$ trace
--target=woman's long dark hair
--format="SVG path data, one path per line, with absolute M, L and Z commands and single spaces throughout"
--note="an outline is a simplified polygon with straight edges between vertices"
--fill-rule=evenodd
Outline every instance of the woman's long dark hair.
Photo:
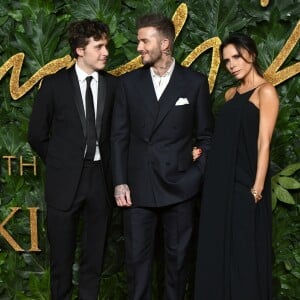
M 247 51 L 252 57 L 253 59 L 252 63 L 255 69 L 259 75 L 263 77 L 263 74 L 262 70 L 257 61 L 258 53 L 256 44 L 252 38 L 244 34 L 240 33 L 233 33 L 223 41 L 220 47 L 220 55 L 223 61 L 223 49 L 230 44 L 234 46 L 239 54 L 245 61 L 249 63 L 243 56 L 241 50 L 243 49 Z

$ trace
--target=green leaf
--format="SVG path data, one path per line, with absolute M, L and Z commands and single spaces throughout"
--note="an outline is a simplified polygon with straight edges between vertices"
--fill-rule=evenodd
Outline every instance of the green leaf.
M 128 39 L 121 33 L 117 33 L 116 35 L 115 33 L 114 39 L 115 47 L 118 48 L 122 47 L 124 44 L 128 42 Z
M 292 274 L 297 278 L 300 279 L 300 271 L 293 270 L 291 273 Z
M 293 251 L 295 252 L 292 253 L 294 253 L 294 257 L 298 264 L 300 264 L 300 248 L 297 249 Z
M 16 191 L 20 191 L 24 185 L 24 177 L 22 176 L 23 177 L 19 177 L 19 179 L 18 179 L 15 187 Z
M 295 179 L 290 177 L 280 176 L 278 178 L 279 185 L 280 184 L 283 188 L 288 189 L 296 189 L 300 188 L 300 182 L 299 182 Z
M 292 164 L 283 169 L 279 174 L 283 176 L 289 176 L 293 175 L 296 171 L 300 169 L 300 163 L 294 163 L 296 164 Z
M 286 269 L 290 271 L 291 269 L 292 271 L 292 265 L 290 261 L 285 261 L 284 264 Z
M 274 189 L 276 196 L 277 197 L 279 201 L 289 204 L 295 204 L 295 202 L 292 196 L 287 190 L 283 188 L 279 185 L 276 185 Z

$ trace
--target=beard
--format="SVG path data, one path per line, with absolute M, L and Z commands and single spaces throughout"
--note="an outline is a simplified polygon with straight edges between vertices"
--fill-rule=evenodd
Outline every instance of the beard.
M 147 54 L 141 57 L 142 63 L 146 66 L 152 66 L 161 59 L 162 55 L 162 53 L 158 50 L 154 51 L 153 49 L 151 52 L 145 53 Z

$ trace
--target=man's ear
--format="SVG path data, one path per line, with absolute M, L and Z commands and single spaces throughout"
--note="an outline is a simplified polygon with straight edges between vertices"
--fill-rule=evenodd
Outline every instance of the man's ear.
M 76 48 L 76 52 L 79 58 L 80 57 L 84 56 L 84 48 Z
M 165 38 L 163 40 L 162 38 L 161 45 L 161 49 L 164 53 L 164 51 L 169 51 L 170 47 L 170 43 L 169 39 Z

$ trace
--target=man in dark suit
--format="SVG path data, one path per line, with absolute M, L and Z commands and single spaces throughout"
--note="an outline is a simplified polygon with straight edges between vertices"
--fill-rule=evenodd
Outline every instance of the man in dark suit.
M 199 193 L 205 166 L 207 152 L 210 144 L 212 123 L 210 97 L 207 78 L 202 74 L 180 66 L 172 56 L 173 43 L 175 36 L 175 30 L 171 19 L 158 15 L 147 15 L 138 20 L 138 51 L 141 55 L 144 67 L 121 76 L 114 108 L 112 126 L 112 152 L 113 176 L 115 187 L 115 198 L 117 205 L 124 208 L 124 233 L 126 254 L 125 258 L 128 276 L 130 300 L 151 300 L 151 271 L 155 234 L 158 222 L 162 224 L 165 254 L 165 294 L 164 299 L 173 300 L 183 300 L 187 276 L 187 262 L 193 225 L 194 200 Z M 201 148 L 202 155 L 193 163 L 192 146 Z
M 79 269 L 79 300 L 98 300 L 99 283 L 102 267 L 107 230 L 111 214 L 110 195 L 113 196 L 112 190 L 110 160 L 110 126 L 115 87 L 115 78 L 103 71 L 108 57 L 108 26 L 99 21 L 82 20 L 71 24 L 69 31 L 69 40 L 71 49 L 77 63 L 70 68 L 62 70 L 51 76 L 45 77 L 35 100 L 29 125 L 29 143 L 42 159 L 46 166 L 45 198 L 47 205 L 47 230 L 50 248 L 51 300 L 70 300 L 72 292 L 72 267 L 74 262 L 79 220 L 82 217 L 81 247 L 81 257 Z

